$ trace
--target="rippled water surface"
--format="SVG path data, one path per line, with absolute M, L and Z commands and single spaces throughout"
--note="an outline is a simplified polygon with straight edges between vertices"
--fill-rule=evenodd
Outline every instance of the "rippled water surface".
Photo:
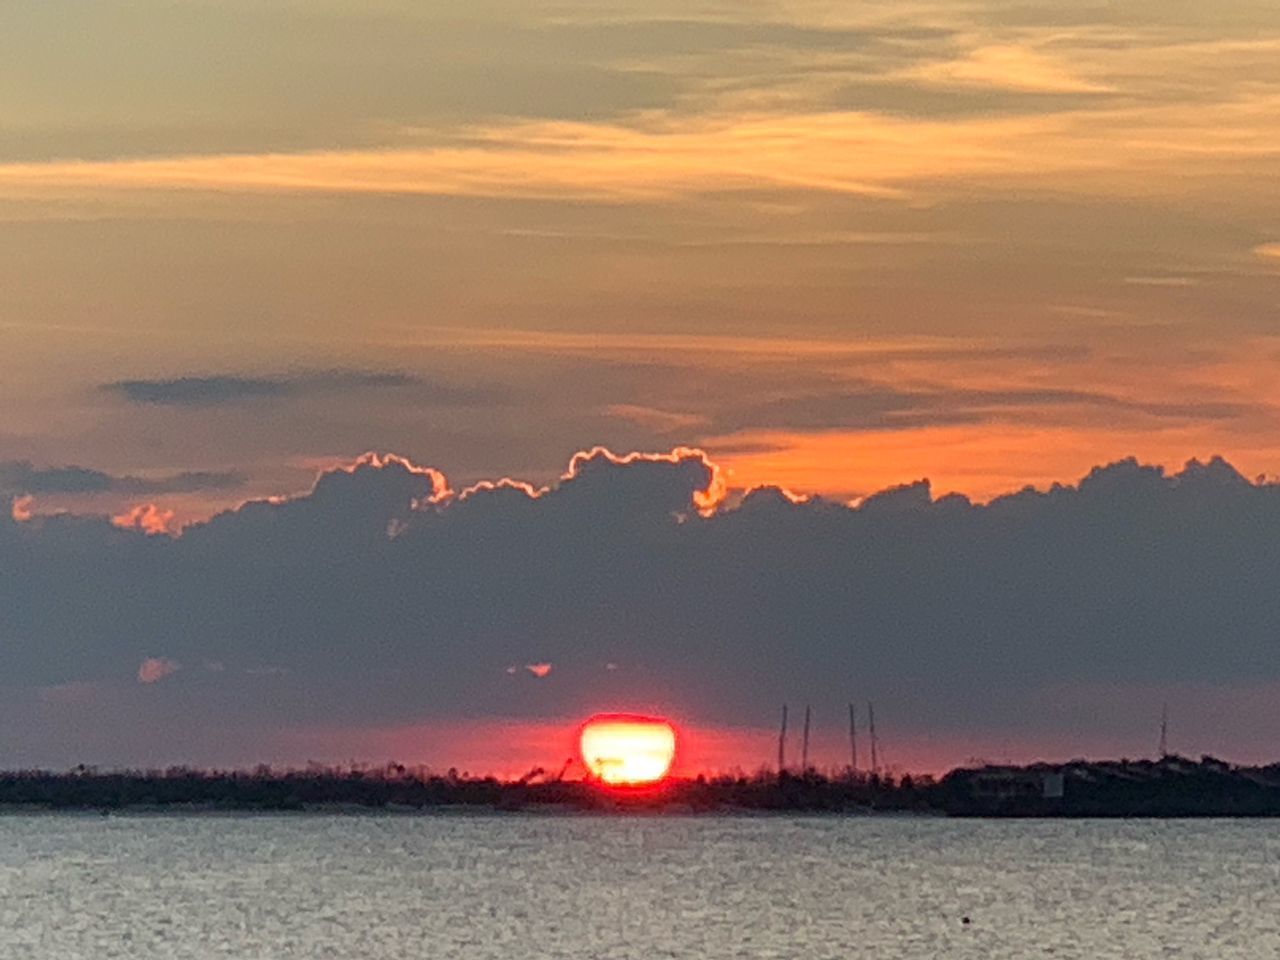
M 1280 822 L 986 822 L 925 819 L 529 816 L 12 816 L 0 817 L 0 956 L 8 960 L 107 960 L 382 958 L 636 958 L 878 958 L 1280 958 Z

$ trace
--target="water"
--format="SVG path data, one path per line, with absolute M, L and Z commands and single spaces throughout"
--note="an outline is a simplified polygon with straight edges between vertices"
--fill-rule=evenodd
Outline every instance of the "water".
M 42 816 L 0 815 L 0 956 L 8 960 L 168 960 L 232 958 L 236 960 L 574 958 L 601 960 L 821 958 L 983 958 L 1214 958 L 1280 957 L 1280 822 L 990 822 L 895 818 L 496 816 Z

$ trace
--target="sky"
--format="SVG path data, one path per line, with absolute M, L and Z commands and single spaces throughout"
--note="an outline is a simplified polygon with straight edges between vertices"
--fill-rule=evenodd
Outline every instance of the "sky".
M 448 3 L 399 0 L 51 0 L 0 5 L 0 495 L 10 506 L 0 525 L 0 765 L 397 759 L 507 770 L 556 759 L 583 710 L 634 707 L 674 714 L 688 730 L 688 767 L 768 763 L 780 702 L 815 704 L 822 762 L 843 762 L 846 702 L 875 698 L 889 761 L 933 769 L 970 758 L 1150 752 L 1166 700 L 1178 749 L 1272 759 L 1280 721 L 1274 713 L 1277 558 L 1266 536 L 1280 521 L 1280 190 L 1280 12 L 1271 0 L 1046 3 L 1033 0 Z

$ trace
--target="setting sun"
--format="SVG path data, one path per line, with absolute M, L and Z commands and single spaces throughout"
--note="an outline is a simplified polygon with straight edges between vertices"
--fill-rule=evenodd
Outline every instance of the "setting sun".
M 607 784 L 618 785 L 637 785 L 654 783 L 663 779 L 671 768 L 676 753 L 676 734 L 673 725 L 663 719 L 623 715 L 603 715 L 591 718 L 583 726 L 580 738 L 580 750 L 583 763 L 594 777 Z

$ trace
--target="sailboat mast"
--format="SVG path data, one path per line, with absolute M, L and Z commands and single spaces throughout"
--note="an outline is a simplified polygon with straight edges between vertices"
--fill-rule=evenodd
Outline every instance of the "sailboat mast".
M 872 702 L 868 701 L 868 720 L 870 741 L 871 757 L 871 772 L 873 776 L 878 774 L 878 748 L 875 722 L 874 707 Z

